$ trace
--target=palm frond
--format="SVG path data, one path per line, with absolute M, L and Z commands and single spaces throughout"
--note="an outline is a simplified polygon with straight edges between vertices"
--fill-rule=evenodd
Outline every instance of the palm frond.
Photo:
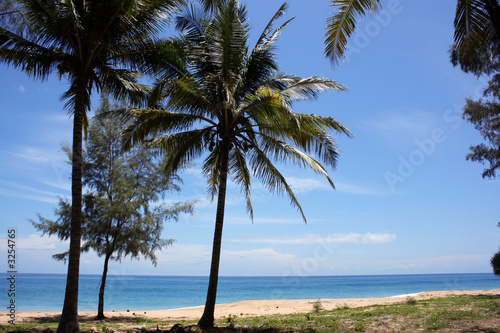
M 162 154 L 166 156 L 165 165 L 165 172 L 167 176 L 173 174 L 182 169 L 191 163 L 191 161 L 201 156 L 205 152 L 206 146 L 205 140 L 207 132 L 209 132 L 211 128 L 203 128 L 159 137 L 144 141 L 144 144 L 152 149 L 157 150 Z
M 270 192 L 278 194 L 285 194 L 289 197 L 291 205 L 297 208 L 305 223 L 307 220 L 300 204 L 290 186 L 287 182 L 285 178 L 274 165 L 270 159 L 266 156 L 267 155 L 256 146 L 249 154 L 249 165 L 255 175 L 260 179 L 263 184 Z
M 203 7 L 206 12 L 212 12 L 216 11 L 216 9 L 221 7 L 223 4 L 227 3 L 228 0 L 199 0 L 199 1 Z
M 161 40 L 149 39 L 139 44 L 127 44 L 127 48 L 121 52 L 118 60 L 132 68 L 139 70 L 140 72 L 160 80 L 165 80 L 179 78 L 186 74 L 184 55 L 182 51 L 183 45 L 178 39 L 163 39 Z
M 199 121 L 207 121 L 209 120 L 196 115 L 173 112 L 160 109 L 138 109 L 127 112 L 125 120 L 127 122 L 131 122 L 131 124 L 124 129 L 122 134 L 124 149 L 128 150 L 133 146 L 151 137 L 158 136 L 167 133 L 171 133 L 177 131 L 182 131 L 193 126 L 193 124 Z
M 52 49 L 39 45 L 16 34 L 10 32 L 0 27 L 0 36 L 4 41 L 0 46 L 0 62 L 6 63 L 6 64 L 20 69 L 33 78 L 43 80 L 47 79 L 54 69 L 61 63 L 61 59 L 64 55 Z
M 319 93 L 326 90 L 347 91 L 345 87 L 339 84 L 335 81 L 317 76 L 314 76 L 306 78 L 285 77 L 276 78 L 276 81 L 286 85 L 287 87 L 278 92 L 290 102 L 297 100 L 306 100 L 317 99 Z
M 210 26 L 209 37 L 213 38 L 215 42 L 211 46 L 210 51 L 216 57 L 211 57 L 213 65 L 220 69 L 221 80 L 225 83 L 227 92 L 234 92 L 234 83 L 238 81 L 238 77 L 242 67 L 245 63 L 245 58 L 248 50 L 247 45 L 249 24 L 245 23 L 246 17 L 246 10 L 244 6 L 240 6 L 237 1 L 231 0 L 215 17 L 213 22 Z M 224 99 L 232 99 L 227 94 Z
M 163 92 L 168 99 L 166 108 L 179 111 L 184 111 L 199 115 L 208 115 L 212 109 L 218 110 L 217 106 L 210 102 L 206 95 L 207 93 L 194 78 L 195 77 L 187 75 L 178 80 L 163 80 L 164 88 Z
M 260 144 L 257 146 L 268 156 L 279 162 L 285 162 L 290 161 L 300 167 L 308 167 L 316 173 L 325 176 L 332 188 L 335 188 L 333 183 L 324 167 L 316 160 L 307 154 L 291 145 L 270 136 L 261 135 L 259 140 Z M 330 158 L 335 158 L 339 155 L 336 151 L 334 155 Z
M 272 29 L 275 22 L 284 15 L 286 11 L 289 7 L 288 2 L 282 3 L 282 5 L 274 15 L 271 20 L 270 20 L 261 34 L 258 40 L 254 49 L 260 49 L 264 45 L 272 43 L 283 29 L 292 19 L 289 20 L 282 25 L 277 29 L 270 35 Z
M 191 41 L 195 42 L 199 42 L 201 37 L 203 33 L 203 23 L 206 18 L 205 13 L 202 12 L 192 4 L 189 7 L 185 8 L 183 15 L 177 16 L 175 20 L 175 26 L 176 30 L 182 33 L 184 37 Z
M 459 60 L 464 70 L 473 69 L 474 65 L 481 56 L 481 54 L 487 51 L 495 32 L 491 19 L 486 8 L 485 1 L 475 0 L 459 0 L 457 3 L 456 13 L 454 23 L 455 28 L 453 52 L 455 53 L 456 60 L 455 63 Z M 453 61 L 453 53 L 452 58 Z
M 213 148 L 213 149 L 205 159 L 202 166 L 202 171 L 205 176 L 207 180 L 207 192 L 213 202 L 219 190 L 220 172 L 221 150 L 218 142 Z
M 275 50 L 274 43 L 282 31 L 293 19 L 288 20 L 275 30 L 271 32 L 272 27 L 276 20 L 283 16 L 288 7 L 288 3 L 284 3 L 270 21 L 259 38 L 249 57 L 245 70 L 241 77 L 242 81 L 241 86 L 237 93 L 244 95 L 252 93 L 267 80 L 271 74 L 278 70 L 278 68 L 273 50 Z
M 348 138 L 353 136 L 350 130 L 346 127 L 337 121 L 332 117 L 325 117 L 305 114 L 295 113 L 295 116 L 298 120 L 300 124 L 300 128 L 304 131 L 311 133 L 316 133 L 323 132 L 334 131 L 340 134 L 346 135 Z
M 281 122 L 281 118 L 288 119 L 293 119 L 293 113 L 282 97 L 278 92 L 275 92 L 268 88 L 269 89 L 261 89 L 257 91 L 255 95 L 247 95 L 244 101 L 240 104 L 240 108 L 236 116 L 238 117 L 244 114 L 248 115 L 258 126 L 263 126 L 267 124 L 271 125 L 277 122 Z
M 238 185 L 242 188 L 245 193 L 247 205 L 246 209 L 250 216 L 250 218 L 253 222 L 253 209 L 251 201 L 251 177 L 249 169 L 248 170 L 245 154 L 241 149 L 236 147 L 230 151 L 229 160 L 229 169 L 232 176 L 232 180 Z
M 137 105 L 144 105 L 150 89 L 147 85 L 141 84 L 137 82 L 137 79 L 141 77 L 139 73 L 128 70 L 110 68 L 106 68 L 106 70 L 103 74 L 99 75 L 99 81 L 102 92 L 111 96 L 117 100 L 128 100 Z
M 337 65 L 344 59 L 347 48 L 348 41 L 354 33 L 355 31 L 358 18 L 365 16 L 370 11 L 377 11 L 380 1 L 381 0 L 330 0 L 330 7 L 337 12 L 333 17 L 329 18 L 326 29 L 325 50 L 325 54 L 332 64 Z

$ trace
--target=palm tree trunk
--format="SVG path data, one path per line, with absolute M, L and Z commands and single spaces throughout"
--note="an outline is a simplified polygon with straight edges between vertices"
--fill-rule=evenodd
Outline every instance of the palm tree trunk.
M 230 144 L 227 139 L 223 139 L 222 144 L 222 151 L 220 171 L 219 188 L 214 237 L 213 244 L 211 267 L 206 302 L 203 314 L 197 325 L 203 328 L 213 327 L 214 321 L 214 315 L 216 299 L 218 280 L 220 258 L 222 235 L 224 216 L 225 202 L 227 182 L 229 146 Z
M 98 313 L 96 319 L 103 319 L 105 318 L 104 313 L 104 295 L 107 276 L 109 260 L 110 260 L 112 253 L 113 252 L 108 252 L 105 257 L 104 264 L 103 275 L 102 273 L 101 284 L 99 293 L 98 308 Z
M 85 94 L 85 86 L 81 84 L 78 88 L 74 111 L 73 143 L 72 160 L 72 201 L 71 224 L 70 244 L 68 264 L 68 270 L 65 295 L 64 303 L 60 321 L 58 326 L 57 333 L 79 333 L 80 331 L 78 320 L 78 298 L 79 276 L 81 245 L 81 238 L 82 228 L 81 224 L 82 206 L 82 142 L 83 122 L 85 110 L 84 98 Z

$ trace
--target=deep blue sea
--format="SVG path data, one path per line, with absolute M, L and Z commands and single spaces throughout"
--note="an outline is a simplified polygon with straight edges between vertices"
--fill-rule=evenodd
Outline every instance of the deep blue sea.
M 296 276 L 284 277 L 220 277 L 219 283 L 217 303 L 221 304 L 247 300 L 272 299 L 313 299 L 386 297 L 411 294 L 427 291 L 454 290 L 487 290 L 500 288 L 500 277 L 492 274 L 433 274 L 429 275 L 342 276 L 300 277 Z M 192 307 L 203 305 L 205 300 L 208 277 L 162 276 L 108 276 L 105 297 L 105 311 L 119 310 L 156 310 Z M 16 311 L 61 311 L 63 302 L 66 275 L 50 274 L 16 274 Z M 97 309 L 100 275 L 82 275 L 80 279 L 79 311 L 94 311 Z M 2 304 L 8 304 L 9 300 L 8 294 L 9 284 L 7 274 L 1 274 Z

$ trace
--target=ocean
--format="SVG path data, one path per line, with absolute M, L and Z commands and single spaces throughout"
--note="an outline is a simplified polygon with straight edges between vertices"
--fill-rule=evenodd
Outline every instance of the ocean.
M 354 276 L 299 276 L 277 277 L 220 277 L 217 300 L 218 304 L 229 303 L 246 300 L 275 299 L 311 299 L 388 297 L 413 294 L 426 291 L 455 290 L 488 290 L 500 288 L 500 276 L 486 274 L 444 274 L 410 275 Z M 113 275 L 108 277 L 105 296 L 105 311 L 144 310 L 160 310 L 200 306 L 204 304 L 208 282 L 208 277 L 162 276 L 127 276 Z M 15 299 L 17 311 L 62 311 L 66 276 L 57 274 L 16 274 Z M 80 279 L 79 311 L 97 311 L 100 275 L 82 275 Z M 9 282 L 7 274 L 1 274 L 2 304 L 7 305 L 12 297 L 8 297 Z

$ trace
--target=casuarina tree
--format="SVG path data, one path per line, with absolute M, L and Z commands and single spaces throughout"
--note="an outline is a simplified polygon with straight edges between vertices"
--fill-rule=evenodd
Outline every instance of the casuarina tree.
M 155 103 L 159 108 L 135 110 L 131 115 L 135 121 L 125 132 L 125 148 L 139 143 L 161 151 L 167 158 L 167 172 L 175 172 L 198 157 L 204 157 L 202 169 L 208 183 L 208 190 L 213 199 L 217 196 L 217 207 L 209 283 L 204 312 L 199 322 L 200 327 L 213 327 L 218 279 L 227 184 L 229 179 L 241 187 L 246 196 L 247 212 L 253 217 L 251 198 L 252 175 L 259 179 L 270 192 L 286 195 L 290 200 L 291 205 L 297 208 L 305 222 L 305 215 L 289 183 L 274 162 L 288 162 L 308 168 L 325 177 L 333 189 L 334 185 L 322 163 L 332 168 L 336 166 L 339 153 L 332 132 L 349 135 L 348 129 L 332 118 L 292 112 L 294 102 L 315 99 L 320 92 L 327 90 L 343 91 L 344 87 L 329 79 L 315 76 L 302 78 L 280 72 L 274 52 L 276 39 L 289 21 L 274 29 L 273 25 L 285 13 L 286 4 L 280 8 L 263 31 L 253 48 L 249 48 L 249 26 L 245 7 L 233 0 L 214 4 L 212 16 L 205 17 L 193 8 L 177 19 L 177 28 L 181 31 L 182 39 L 163 43 L 167 47 L 171 47 L 171 52 L 167 52 L 176 65 L 164 72 L 165 79 L 159 81 L 153 95 L 163 99 L 164 103 Z
M 88 136 L 83 153 L 84 158 L 83 171 L 83 185 L 88 188 L 83 200 L 82 238 L 84 242 L 82 251 L 94 250 L 99 256 L 104 257 L 103 272 L 99 291 L 97 319 L 104 319 L 104 296 L 110 259 L 118 261 L 125 257 L 138 258 L 143 257 L 156 265 L 157 259 L 155 252 L 171 244 L 173 240 L 161 238 L 165 220 L 178 220 L 181 213 L 193 213 L 193 202 L 175 202 L 169 205 L 161 204 L 160 200 L 165 198 L 166 192 L 179 191 L 181 179 L 175 174 L 167 178 L 164 174 L 164 160 L 158 157 L 151 151 L 138 146 L 125 153 L 121 148 L 121 131 L 125 125 L 116 112 L 110 112 L 111 103 L 105 97 L 89 125 Z M 58 207 L 55 211 L 58 220 L 52 221 L 39 216 L 40 222 L 31 221 L 35 228 L 49 235 L 55 235 L 62 240 L 67 240 L 70 234 L 71 216 L 71 203 L 61 199 Z M 57 259 L 66 261 L 69 252 L 53 255 Z M 71 149 L 65 145 L 64 149 L 71 157 Z M 119 108 L 115 103 L 113 109 Z

